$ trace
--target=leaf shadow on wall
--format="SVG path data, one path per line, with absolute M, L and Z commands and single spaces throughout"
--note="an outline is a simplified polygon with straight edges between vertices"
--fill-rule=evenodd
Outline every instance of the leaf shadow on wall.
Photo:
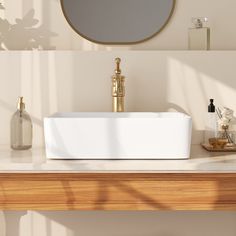
M 57 36 L 57 34 L 46 29 L 44 25 L 37 26 L 40 21 L 34 17 L 35 13 L 35 9 L 31 9 L 22 19 L 18 18 L 15 19 L 15 23 L 11 24 L 7 19 L 0 18 L 0 50 L 17 50 L 21 49 L 24 50 L 43 49 L 52 50 L 56 48 L 50 45 L 49 38 Z

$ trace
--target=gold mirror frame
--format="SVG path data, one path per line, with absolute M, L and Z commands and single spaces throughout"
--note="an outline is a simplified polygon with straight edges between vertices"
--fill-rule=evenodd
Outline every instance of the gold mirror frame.
M 153 38 L 157 35 L 166 27 L 173 15 L 176 5 L 176 0 L 173 0 L 173 5 L 170 13 L 168 18 L 167 19 L 165 23 L 157 32 L 150 36 L 142 40 L 137 41 L 133 42 L 102 42 L 94 40 L 86 36 L 80 32 L 75 28 L 70 20 L 67 15 L 65 11 L 64 2 L 64 0 L 60 0 L 62 11 L 65 18 L 67 22 L 74 31 L 79 35 L 87 40 L 97 44 L 106 45 L 132 45 L 142 43 L 147 41 Z

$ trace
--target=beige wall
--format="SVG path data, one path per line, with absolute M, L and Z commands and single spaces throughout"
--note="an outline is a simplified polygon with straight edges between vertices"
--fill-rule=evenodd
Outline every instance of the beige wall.
M 34 146 L 43 146 L 43 118 L 55 112 L 82 111 L 111 111 L 111 76 L 114 72 L 114 58 L 118 56 L 122 58 L 122 70 L 126 78 L 126 111 L 178 111 L 190 114 L 193 119 L 193 144 L 199 144 L 203 139 L 203 132 L 205 124 L 205 116 L 209 102 L 209 98 L 214 98 L 217 106 L 227 106 L 236 111 L 236 91 L 236 51 L 218 51 L 204 52 L 176 51 L 121 51 L 111 52 L 49 51 L 20 51 L 0 53 L 1 74 L 0 99 L 0 109 L 2 122 L 0 122 L 0 144 L 9 145 L 9 123 L 11 116 L 16 109 L 16 101 L 19 95 L 25 96 L 26 108 L 33 118 L 34 126 Z
M 13 26 L 11 31 L 7 30 L 8 23 L 0 24 L 0 32 L 4 34 L 4 38 L 1 42 L 2 49 L 17 50 L 30 49 L 33 41 L 35 46 L 43 49 L 97 51 L 101 50 L 118 52 L 88 54 L 67 52 L 38 53 L 6 52 L 0 53 L 1 70 L 0 103 L 1 124 L 0 143 L 9 145 L 9 120 L 12 113 L 15 109 L 15 102 L 18 95 L 24 95 L 27 101 L 28 109 L 33 117 L 35 130 L 34 145 L 42 145 L 42 117 L 58 110 L 65 111 L 84 110 L 99 111 L 105 111 L 110 109 L 110 76 L 113 72 L 113 58 L 118 55 L 122 57 L 124 61 L 122 68 L 127 77 L 127 106 L 128 110 L 154 111 L 174 109 L 187 111 L 193 116 L 195 133 L 193 142 L 199 142 L 204 124 L 203 114 L 209 96 L 216 98 L 219 105 L 226 105 L 236 109 L 235 104 L 236 52 L 211 53 L 167 52 L 161 53 L 157 51 L 149 54 L 138 52 L 132 53 L 128 50 L 180 50 L 187 49 L 187 29 L 190 25 L 190 17 L 195 16 L 209 16 L 212 33 L 212 50 L 232 50 L 236 49 L 235 11 L 236 7 L 236 0 L 177 0 L 177 5 L 173 17 L 167 27 L 156 37 L 144 43 L 131 46 L 116 47 L 96 45 L 85 40 L 72 31 L 62 15 L 59 0 L 3 0 L 6 10 L 0 10 L 0 18 L 8 20 L 11 25 L 17 24 Z M 39 235 L 52 236 L 92 235 L 137 236 L 179 236 L 196 235 L 233 236 L 236 232 L 235 223 L 236 217 L 235 213 L 201 213 L 191 212 L 187 213 L 127 212 L 92 212 L 83 213 L 75 212 L 5 212 L 5 218 L 0 214 L 0 236 L 4 235 L 4 224 L 6 224 L 7 236 L 35 236 Z M 39 22 L 31 30 L 33 13 L 34 8 L 34 16 Z
M 176 236 L 235 236 L 236 232 L 236 228 L 235 224 L 236 218 L 236 213 L 232 212 L 216 212 L 212 213 L 208 212 L 197 212 L 193 213 L 189 212 L 69 212 L 43 212 L 6 212 L 5 216 L 7 220 L 6 228 L 8 233 L 7 236 L 92 236 Z
M 6 9 L 7 10 L 0 10 L 0 16 L 5 17 L 11 24 L 15 23 L 16 18 L 23 19 L 26 24 L 31 22 L 30 18 L 23 18 L 31 9 L 35 9 L 35 18 L 39 20 L 39 22 L 35 27 L 37 28 L 33 35 L 37 35 L 41 34 L 44 38 L 39 44 L 45 49 L 55 48 L 59 50 L 69 50 L 73 49 L 84 50 L 112 50 L 116 49 L 147 50 L 161 50 L 165 49 L 170 50 L 180 50 L 187 49 L 187 28 L 191 25 L 190 21 L 192 16 L 205 16 L 209 17 L 211 30 L 212 30 L 212 49 L 217 50 L 229 50 L 236 49 L 236 32 L 235 28 L 236 14 L 235 15 L 236 4 L 236 0 L 200 0 L 196 1 L 192 0 L 177 0 L 176 8 L 173 17 L 165 29 L 158 35 L 154 38 L 144 43 L 131 46 L 117 47 L 103 46 L 90 43 L 79 36 L 73 31 L 67 23 L 62 13 L 59 0 L 2 0 Z M 25 42 L 28 36 L 26 36 L 29 30 L 25 30 L 25 27 L 20 27 L 7 34 L 7 40 L 8 48 L 20 50 L 25 48 Z M 3 30 L 3 26 L 0 26 L 0 31 Z M 56 34 L 52 36 L 49 32 Z

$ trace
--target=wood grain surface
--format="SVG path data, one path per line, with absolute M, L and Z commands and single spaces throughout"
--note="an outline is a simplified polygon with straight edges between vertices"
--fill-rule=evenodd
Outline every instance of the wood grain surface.
M 0 174 L 0 209 L 5 210 L 236 210 L 236 174 L 166 174 L 156 173 L 139 174 L 127 173 L 77 174 L 63 174 L 59 173 L 41 174 L 14 174 Z

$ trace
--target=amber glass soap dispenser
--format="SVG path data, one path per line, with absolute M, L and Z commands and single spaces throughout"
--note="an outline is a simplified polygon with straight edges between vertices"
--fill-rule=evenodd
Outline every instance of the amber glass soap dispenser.
M 25 105 L 23 101 L 23 97 L 20 97 L 18 101 L 17 110 L 13 115 L 11 121 L 11 148 L 15 150 L 26 150 L 31 148 L 32 146 L 32 123 L 31 119 L 29 115 L 25 110 Z

